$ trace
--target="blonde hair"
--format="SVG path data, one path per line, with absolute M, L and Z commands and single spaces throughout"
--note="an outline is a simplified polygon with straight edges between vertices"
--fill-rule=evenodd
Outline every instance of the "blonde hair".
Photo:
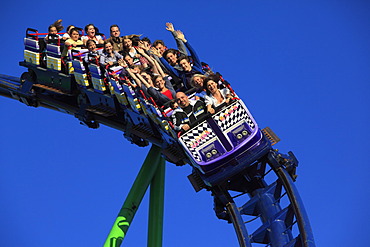
M 128 35 L 121 37 L 124 39 L 132 39 L 134 37 L 139 37 L 143 35 L 141 33 L 140 35 L 134 34 L 130 34 L 132 35 Z
M 193 75 L 190 81 L 190 85 L 193 87 L 196 87 L 194 81 L 195 78 L 198 77 L 202 78 L 204 82 L 204 80 L 208 77 L 207 76 L 200 74 L 196 74 L 194 75 Z

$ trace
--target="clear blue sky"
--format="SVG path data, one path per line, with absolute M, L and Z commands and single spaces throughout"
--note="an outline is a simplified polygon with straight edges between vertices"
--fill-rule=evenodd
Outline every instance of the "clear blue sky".
M 368 239 L 370 214 L 368 207 L 370 195 L 368 180 L 370 168 L 368 158 L 369 122 L 370 36 L 370 3 L 366 1 L 323 0 L 299 1 L 157 1 L 60 2 L 40 1 L 8 1 L 1 6 L 0 15 L 1 50 L 0 73 L 18 76 L 27 70 L 17 65 L 23 58 L 23 39 L 27 26 L 46 32 L 48 25 L 61 17 L 65 27 L 72 24 L 82 27 L 92 22 L 109 37 L 109 25 L 120 24 L 122 34 L 143 34 L 153 39 L 164 39 L 169 47 L 176 45 L 165 28 L 165 21 L 173 22 L 176 29 L 182 30 L 202 60 L 208 62 L 216 71 L 220 71 L 244 100 L 261 127 L 270 126 L 282 140 L 276 147 L 282 152 L 294 151 L 299 160 L 297 187 L 303 200 L 311 222 L 317 246 L 334 247 L 364 246 Z M 74 117 L 45 109 L 28 107 L 14 100 L 0 98 L 1 127 L 0 150 L 0 246 L 54 247 L 77 246 L 102 246 L 115 218 L 149 149 L 130 145 L 118 131 L 103 126 L 97 130 L 85 128 Z M 221 247 L 238 245 L 232 226 L 217 219 L 212 209 L 212 200 L 208 192 L 195 193 L 186 177 L 191 171 L 190 167 L 177 167 L 167 163 L 164 233 L 164 247 L 206 246 Z M 146 196 L 122 246 L 146 246 L 148 200 Z

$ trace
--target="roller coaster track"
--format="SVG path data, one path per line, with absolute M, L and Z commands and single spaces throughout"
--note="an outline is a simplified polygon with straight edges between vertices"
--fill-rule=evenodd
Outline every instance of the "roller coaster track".
M 294 184 L 296 177 L 295 173 L 298 162 L 293 153 L 289 151 L 289 155 L 283 155 L 274 150 L 270 150 L 270 152 L 250 166 L 243 172 L 235 177 L 231 178 L 219 188 L 213 188 L 213 194 L 217 196 L 218 200 L 225 200 L 224 202 L 218 201 L 215 208 L 219 218 L 223 218 L 233 223 L 238 239 L 240 246 L 246 247 L 255 246 L 279 246 L 290 247 L 296 247 L 300 246 L 311 247 L 315 246 L 311 229 L 308 218 L 298 192 Z M 225 206 L 217 207 L 217 204 Z M 262 224 L 258 224 L 258 219 Z
M 296 172 L 298 161 L 291 151 L 288 155 L 280 154 L 277 150 L 270 149 L 267 153 L 249 166 L 243 171 L 216 186 L 209 187 L 201 182 L 196 174 L 192 174 L 192 183 L 197 191 L 203 188 L 211 191 L 215 201 L 216 216 L 233 224 L 240 246 L 244 247 L 259 246 L 286 247 L 314 247 L 315 245 L 310 224 L 301 199 L 294 183 L 297 177 Z M 22 79 L 4 75 L 0 75 L 0 96 L 11 98 L 34 107 L 41 106 L 73 115 L 93 127 L 95 123 L 80 118 L 81 110 L 76 105 L 58 101 L 46 95 L 32 91 L 33 84 L 27 83 L 27 73 Z M 124 124 L 117 119 L 104 117 L 100 114 L 89 113 L 96 122 L 124 131 Z M 150 141 L 155 145 L 161 142 L 153 137 Z M 161 245 L 151 245 L 160 247 Z

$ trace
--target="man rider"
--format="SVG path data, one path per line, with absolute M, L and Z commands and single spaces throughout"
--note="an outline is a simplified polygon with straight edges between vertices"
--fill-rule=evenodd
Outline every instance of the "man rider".
M 190 129 L 192 124 L 193 124 L 203 116 L 206 114 L 206 107 L 203 101 L 200 100 L 190 101 L 188 97 L 185 93 L 181 92 L 177 92 L 179 93 L 176 93 L 176 102 L 178 103 L 179 107 L 180 108 L 175 109 L 172 115 L 175 130 L 180 131 L 186 131 Z
M 120 29 L 118 25 L 114 24 L 115 25 L 111 25 L 110 30 L 110 38 L 106 39 L 109 40 L 113 45 L 113 50 L 118 52 L 121 53 L 122 53 L 123 49 L 123 39 L 120 35 Z

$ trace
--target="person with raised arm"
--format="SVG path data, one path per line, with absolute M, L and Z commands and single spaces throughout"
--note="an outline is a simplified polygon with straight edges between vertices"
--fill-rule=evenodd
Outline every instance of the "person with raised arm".
M 170 32 L 173 36 L 176 42 L 177 48 L 179 52 L 183 55 L 188 55 L 187 52 L 186 48 L 183 43 L 182 40 L 177 37 L 177 33 L 174 28 L 173 24 L 169 22 L 167 22 L 166 25 L 166 30 Z M 154 40 L 152 47 L 154 47 L 163 57 L 163 53 L 168 49 L 163 40 L 156 40 L 155 42 Z
M 161 62 L 166 68 L 166 69 L 170 71 L 182 80 L 183 86 L 179 91 L 186 91 L 192 88 L 191 84 L 190 83 L 191 77 L 195 74 L 202 74 L 206 73 L 202 70 L 202 65 L 200 60 L 195 51 L 191 46 L 185 37 L 183 33 L 179 30 L 177 31 L 176 31 L 178 39 L 182 40 L 185 45 L 188 49 L 191 55 L 193 64 L 190 63 L 190 61 L 189 57 L 185 56 L 180 56 L 177 60 L 177 62 L 182 69 L 182 70 L 177 69 L 171 66 L 166 60 L 166 59 L 161 56 L 162 55 L 158 53 L 154 54 L 159 57 Z
M 147 49 L 145 50 L 149 50 L 152 45 L 151 41 L 148 37 L 145 37 L 141 38 L 141 40 L 144 45 Z
M 160 76 L 162 75 L 157 75 L 153 77 L 153 83 L 155 87 L 152 87 L 148 88 L 148 92 L 150 96 L 151 95 L 158 105 L 162 106 L 171 100 L 175 99 L 176 93 L 176 92 L 167 76 L 165 77 Z
M 182 68 L 178 63 L 177 59 L 178 59 L 180 53 L 176 50 L 171 48 L 171 49 L 166 50 L 162 55 L 171 66 L 178 70 L 182 70 Z
M 146 53 L 147 48 L 144 43 L 144 42 L 139 41 L 139 45 L 136 49 L 139 55 L 140 64 L 142 65 L 144 69 L 151 69 L 149 70 L 153 73 L 151 74 L 158 74 L 164 76 L 164 72 L 162 68 L 157 61 Z
M 123 52 L 125 55 L 129 55 L 133 60 L 134 65 L 135 64 L 139 64 L 140 62 L 140 54 L 138 54 L 138 52 L 136 48 L 133 44 L 133 40 L 136 36 L 137 38 L 140 36 L 136 35 L 129 35 L 123 37 Z
M 144 93 L 147 98 L 153 97 L 148 93 L 148 88 L 154 87 L 154 84 L 151 75 L 145 71 L 141 71 L 141 72 L 137 74 L 138 80 L 139 80 L 137 83 Z
M 162 106 L 171 100 L 175 98 L 176 93 L 168 77 L 164 74 L 162 70 L 159 70 L 160 74 L 153 77 L 145 71 L 139 72 L 132 69 L 127 66 L 127 70 L 129 74 L 134 80 L 139 87 L 143 90 L 144 94 L 148 97 L 152 97 L 156 103 L 160 106 Z
M 182 86 L 182 80 L 171 71 L 166 68 L 162 63 L 160 59 L 163 55 L 168 49 L 163 40 L 157 40 L 155 41 L 154 41 L 149 52 L 152 53 L 154 58 L 157 62 L 162 68 L 172 79 L 171 80 L 172 84 L 176 87 L 177 90 L 181 88 Z M 187 56 L 188 54 L 185 46 L 182 40 L 178 39 L 177 34 L 174 27 L 172 23 L 168 22 L 166 24 L 166 30 L 170 32 L 173 36 L 176 42 L 177 47 L 177 51 L 176 49 L 170 49 L 174 54 L 175 52 L 177 57 L 183 55 Z M 178 66 L 177 69 L 181 70 L 181 67 Z

